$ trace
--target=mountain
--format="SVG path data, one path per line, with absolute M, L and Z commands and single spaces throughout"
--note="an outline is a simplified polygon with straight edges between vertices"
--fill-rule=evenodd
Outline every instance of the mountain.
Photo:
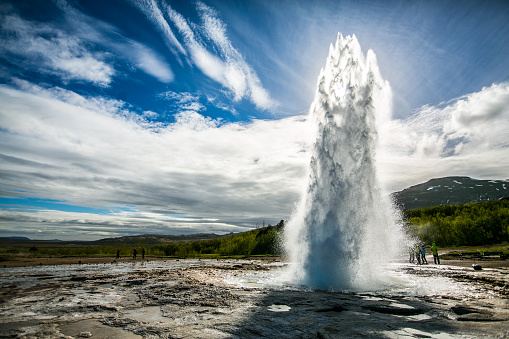
M 31 239 L 27 237 L 16 236 L 12 236 L 10 237 L 0 237 L 0 241 L 30 241 Z
M 413 186 L 392 194 L 395 202 L 405 210 L 430 207 L 448 204 L 450 205 L 497 200 L 502 198 L 509 197 L 509 180 L 479 180 L 468 177 L 445 177 L 432 179 L 424 183 Z

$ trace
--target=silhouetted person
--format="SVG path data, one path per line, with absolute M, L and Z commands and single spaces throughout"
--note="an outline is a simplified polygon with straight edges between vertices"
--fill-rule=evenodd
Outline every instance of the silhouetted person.
M 425 256 L 426 254 L 426 250 L 424 245 L 422 245 L 421 250 L 421 258 L 422 264 L 428 264 L 428 263 Z
M 434 260 L 434 264 L 436 264 L 440 265 L 440 261 L 438 253 L 438 249 L 435 243 L 433 243 L 431 249 L 433 256 Z
M 120 259 L 120 251 L 118 248 L 116 255 L 116 259 Z
M 142 257 L 143 260 L 145 255 L 145 250 L 143 247 L 141 251 Z
M 133 250 L 133 259 L 136 259 L 137 253 L 137 251 L 135 247 Z
M 418 245 L 415 249 L 415 256 L 417 260 L 417 262 L 420 266 L 421 264 L 421 259 L 420 248 Z

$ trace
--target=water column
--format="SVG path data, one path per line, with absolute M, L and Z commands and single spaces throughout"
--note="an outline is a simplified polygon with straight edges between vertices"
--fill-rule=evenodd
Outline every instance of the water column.
M 384 279 L 381 267 L 394 256 L 400 241 L 398 228 L 394 211 L 388 197 L 382 193 L 377 176 L 375 157 L 377 146 L 377 120 L 390 115 L 391 93 L 388 83 L 381 78 L 375 55 L 370 49 L 364 57 L 356 37 L 338 35 L 336 46 L 331 45 L 325 66 L 320 73 L 315 97 L 310 109 L 310 118 L 315 129 L 316 137 L 310 162 L 308 182 L 299 205 L 285 228 L 285 246 L 291 262 L 289 275 L 294 282 L 320 289 L 367 289 L 378 288 Z

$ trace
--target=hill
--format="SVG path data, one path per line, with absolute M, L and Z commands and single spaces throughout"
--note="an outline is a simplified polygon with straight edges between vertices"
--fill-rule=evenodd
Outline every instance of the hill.
M 151 248 L 151 251 L 160 255 L 182 257 L 223 256 L 239 256 L 262 255 L 281 255 L 280 239 L 285 223 L 283 219 L 277 225 L 254 229 L 249 231 L 222 236 L 216 239 L 201 241 L 185 242 L 163 245 L 156 245 Z
M 90 242 L 90 244 L 99 245 L 127 245 L 136 246 L 140 244 L 149 245 L 164 244 L 186 242 L 198 241 L 205 240 L 210 240 L 215 239 L 221 237 L 221 236 L 211 233 L 198 233 L 200 234 L 182 235 L 168 235 L 148 234 L 132 236 L 126 236 L 114 238 L 107 238 L 94 241 Z
M 392 195 L 395 201 L 402 209 L 407 210 L 437 206 L 462 204 L 478 202 L 493 201 L 501 199 L 509 196 L 509 180 L 479 180 L 468 177 L 455 177 L 435 178 L 423 183 L 407 188 Z

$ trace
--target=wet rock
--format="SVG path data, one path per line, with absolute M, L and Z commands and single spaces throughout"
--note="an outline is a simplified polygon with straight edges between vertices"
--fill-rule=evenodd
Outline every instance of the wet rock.
M 371 306 L 367 306 L 367 307 L 370 311 L 387 314 L 398 315 L 409 316 L 416 315 L 424 313 L 424 311 L 420 309 L 412 307 L 401 307 L 385 305 L 369 305 Z
M 471 313 L 480 313 L 479 310 L 471 307 L 461 305 L 457 305 L 450 308 L 455 314 L 459 315 L 463 315 Z
M 496 322 L 509 320 L 507 318 L 495 317 L 492 314 L 488 313 L 471 313 L 463 315 L 462 315 L 457 318 L 458 321 L 479 322 Z
M 92 333 L 88 331 L 82 331 L 84 332 L 80 332 L 78 335 L 78 337 L 83 338 L 87 338 L 92 337 Z
M 90 277 L 83 275 L 79 275 L 81 276 L 73 276 L 69 279 L 72 281 L 85 281 L 89 279 Z
M 316 312 L 322 313 L 325 312 L 342 312 L 346 310 L 343 306 L 339 305 L 335 305 L 330 307 L 316 310 Z
M 137 286 L 142 285 L 146 283 L 146 280 L 144 279 L 140 280 L 136 280 L 126 281 L 125 284 L 127 286 Z
M 336 328 L 326 327 L 328 328 L 323 328 L 318 331 L 317 332 L 317 338 L 320 339 L 334 339 L 345 338 L 345 333 L 340 330 Z

